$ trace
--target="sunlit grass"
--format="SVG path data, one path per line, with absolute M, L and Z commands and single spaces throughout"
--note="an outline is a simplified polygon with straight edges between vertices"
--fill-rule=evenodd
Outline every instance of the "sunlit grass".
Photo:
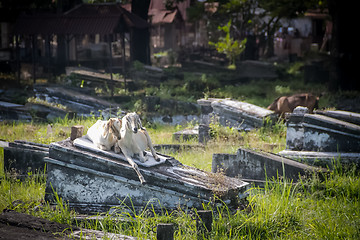
M 42 202 L 44 198 L 45 192 L 45 178 L 43 177 L 32 176 L 30 175 L 25 181 L 21 181 L 13 177 L 9 177 L 3 176 L 0 183 L 0 211 L 6 208 L 14 209 L 16 210 L 20 206 L 26 205 L 28 207 L 34 207 Z
M 212 231 L 207 239 L 359 239 L 360 235 L 359 225 L 360 221 L 360 179 L 357 172 L 350 171 L 336 171 L 319 176 L 315 175 L 296 184 L 277 180 L 270 181 L 262 188 L 255 187 L 249 190 L 248 205 L 246 209 L 240 210 L 229 209 L 225 204 L 204 204 L 204 209 L 213 211 Z M 79 214 L 70 209 L 62 199 L 57 196 L 55 208 L 43 202 L 43 183 L 30 178 L 23 183 L 8 179 L 1 184 L 1 201 L 6 203 L 6 207 L 62 223 L 73 224 L 80 227 L 133 236 L 142 239 L 156 239 L 156 226 L 160 223 L 174 223 L 175 239 L 197 239 L 195 219 L 196 210 L 183 209 L 155 211 L 152 206 L 158 207 L 161 202 L 149 202 L 146 208 L 137 212 L 131 205 L 125 205 L 123 201 L 119 198 L 119 205 L 108 212 L 98 214 L 96 219 L 90 221 L 78 222 L 73 219 Z M 39 190 L 29 191 L 29 187 Z M 5 208 L 2 204 L 0 209 Z M 41 205 L 40 209 L 35 207 Z
M 286 131 L 285 125 L 277 122 L 274 126 L 251 130 L 250 132 L 241 132 L 234 128 L 224 127 L 217 123 L 211 125 L 212 129 L 210 133 L 212 137 L 210 141 L 204 146 L 198 147 L 198 142 L 197 138 L 189 140 L 182 140 L 178 141 L 173 138 L 173 133 L 186 128 L 194 127 L 194 125 L 177 126 L 153 124 L 147 128 L 153 144 L 155 145 L 169 144 L 192 145 L 192 148 L 175 152 L 162 152 L 173 157 L 186 165 L 192 166 L 207 171 L 211 171 L 212 159 L 212 155 L 216 153 L 226 153 L 235 154 L 239 147 L 255 149 L 260 149 L 271 152 L 278 152 L 285 149 Z M 76 125 L 84 125 L 84 134 L 86 134 L 88 128 L 98 120 L 96 118 L 64 119 L 59 119 L 50 125 L 46 123 L 0 123 L 0 135 L 2 140 L 10 142 L 17 140 L 24 140 L 37 143 L 49 144 L 53 142 L 64 140 L 70 136 L 71 126 Z
M 36 122 L 0 122 L 0 140 L 10 142 L 17 140 L 23 140 L 38 143 L 48 144 L 52 142 L 60 141 L 70 137 L 71 131 L 71 126 L 76 125 L 84 125 L 84 133 L 86 133 L 87 129 L 98 120 L 94 117 L 86 118 L 68 119 L 67 117 L 63 119 L 58 118 L 57 120 L 52 123 Z
M 252 188 L 247 199 L 248 207 L 244 210 L 227 209 L 226 204 L 208 204 L 203 207 L 213 211 L 212 231 L 207 239 L 360 239 L 360 182 L 359 173 L 353 169 L 346 169 L 335 163 L 334 172 L 312 176 L 297 183 L 285 182 L 277 180 L 268 181 L 264 188 Z M 197 239 L 196 225 L 194 218 L 196 210 L 180 209 L 155 212 L 149 203 L 147 210 L 137 212 L 130 206 L 125 206 L 120 198 L 116 214 L 108 212 L 98 214 L 99 218 L 93 221 L 79 222 L 74 220 L 77 213 L 71 210 L 61 198 L 57 197 L 55 208 L 44 202 L 45 186 L 45 178 L 33 175 L 23 181 L 7 177 L 2 172 L 0 186 L 0 211 L 6 208 L 28 213 L 62 223 L 74 224 L 80 227 L 133 236 L 142 239 L 156 239 L 156 227 L 158 223 L 175 223 L 175 239 Z M 154 144 L 174 144 L 191 145 L 192 148 L 180 151 L 165 153 L 174 157 L 184 164 L 208 171 L 211 171 L 212 153 L 235 153 L 239 147 L 254 148 L 276 152 L 285 148 L 286 127 L 280 122 L 270 127 L 265 127 L 247 132 L 239 132 L 235 129 L 213 124 L 211 133 L 212 139 L 204 146 L 198 145 L 197 140 L 183 141 L 175 141 L 172 136 L 174 132 L 190 126 L 153 125 L 147 128 Z M 52 124 L 52 134 L 47 133 L 48 124 L 34 123 L 0 124 L 1 138 L 7 141 L 20 140 L 48 143 L 65 139 L 69 136 L 71 125 L 85 125 L 85 131 L 98 119 L 91 119 L 60 120 Z M 3 163 L 3 152 L 0 148 L 0 168 Z

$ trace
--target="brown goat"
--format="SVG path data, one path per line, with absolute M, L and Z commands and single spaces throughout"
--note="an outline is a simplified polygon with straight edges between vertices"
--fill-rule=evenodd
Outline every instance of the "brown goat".
M 297 94 L 290 96 L 283 96 L 278 98 L 274 100 L 274 102 L 267 107 L 267 109 L 272 110 L 276 113 L 280 115 L 282 117 L 284 117 L 285 113 L 291 113 L 298 106 L 308 107 L 310 113 L 312 113 L 314 109 L 314 108 L 318 108 L 318 103 L 319 99 L 320 98 L 308 93 L 303 93 L 301 94 Z

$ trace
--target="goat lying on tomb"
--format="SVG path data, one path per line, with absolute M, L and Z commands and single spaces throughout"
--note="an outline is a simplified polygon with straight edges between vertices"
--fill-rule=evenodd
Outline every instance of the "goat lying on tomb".
M 114 151 L 117 153 L 121 152 L 119 147 L 116 143 L 120 138 L 121 120 L 117 118 L 111 118 L 107 121 L 98 120 L 94 125 L 93 125 L 88 129 L 86 137 L 91 140 L 96 147 L 102 150 L 104 150 L 109 151 L 114 145 Z
M 159 161 L 159 158 L 154 149 L 149 135 L 145 128 L 142 126 L 140 118 L 136 113 L 129 113 L 122 118 L 122 126 L 120 132 L 121 137 L 117 144 L 120 148 L 125 157 L 130 164 L 134 169 L 138 175 L 141 183 L 146 183 L 143 177 L 139 171 L 136 163 L 132 159 L 136 153 L 139 157 L 139 161 L 143 162 L 147 161 L 147 157 L 144 156 L 144 150 L 149 147 L 153 156 L 156 161 Z
M 273 103 L 269 105 L 267 109 L 272 110 L 283 118 L 285 113 L 291 113 L 298 106 L 308 107 L 310 113 L 312 113 L 314 109 L 318 107 L 318 105 L 319 97 L 317 97 L 311 94 L 307 93 L 302 93 L 304 94 L 297 94 L 290 96 L 283 96 L 276 99 L 275 99 Z

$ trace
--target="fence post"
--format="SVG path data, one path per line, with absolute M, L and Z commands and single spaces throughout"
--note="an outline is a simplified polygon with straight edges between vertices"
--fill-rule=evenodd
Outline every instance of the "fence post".
M 76 139 L 77 138 L 82 137 L 84 129 L 84 126 L 80 125 L 75 125 L 71 127 L 71 133 L 70 140 L 72 141 Z
M 197 210 L 196 228 L 198 233 L 198 237 L 202 238 L 202 235 L 206 237 L 208 236 L 208 235 L 212 230 L 212 213 L 211 211 L 203 210 L 199 210 L 198 212 Z
M 157 225 L 156 239 L 159 240 L 173 240 L 174 238 L 174 228 L 172 223 L 161 223 Z
M 199 143 L 206 145 L 206 144 L 210 139 L 210 127 L 204 124 L 200 124 L 199 127 L 198 132 L 199 130 L 198 139 Z

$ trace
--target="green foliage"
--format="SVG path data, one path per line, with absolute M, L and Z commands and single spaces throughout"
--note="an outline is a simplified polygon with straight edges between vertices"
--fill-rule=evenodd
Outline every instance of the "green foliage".
M 210 131 L 210 135 L 213 139 L 217 141 L 233 139 L 235 140 L 239 138 L 239 132 L 236 128 L 227 126 L 222 126 L 219 122 L 215 121 L 211 121 L 210 125 L 209 123 Z
M 144 69 L 144 64 L 139 61 L 135 60 L 137 61 L 135 61 L 132 63 L 134 70 L 139 71 L 145 70 Z
M 231 20 L 224 26 L 219 26 L 218 29 L 226 34 L 225 37 L 220 37 L 218 42 L 209 42 L 209 45 L 214 46 L 219 53 L 224 53 L 227 57 L 229 59 L 230 63 L 231 66 L 235 66 L 235 61 L 238 56 L 245 50 L 245 46 L 247 39 L 241 40 L 243 41 L 235 40 L 231 37 L 230 36 Z
M 50 107 L 57 108 L 63 110 L 68 110 L 66 106 L 60 104 L 52 103 L 49 102 L 45 100 L 43 100 L 39 98 L 33 97 L 29 97 L 31 98 L 28 98 L 27 102 L 29 103 L 38 104 Z

